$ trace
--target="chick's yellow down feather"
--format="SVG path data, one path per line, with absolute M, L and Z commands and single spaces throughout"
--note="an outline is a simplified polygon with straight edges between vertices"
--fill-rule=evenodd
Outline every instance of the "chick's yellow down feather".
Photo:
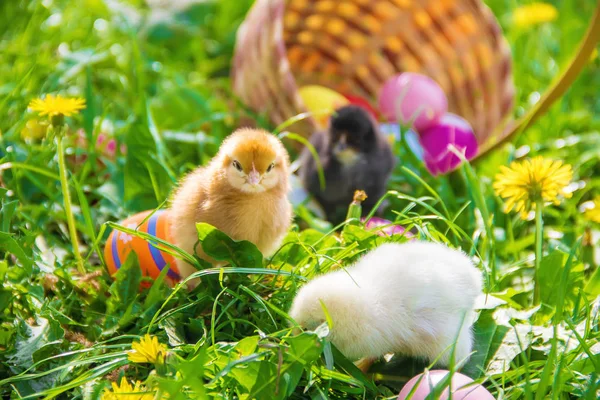
M 289 188 L 288 177 L 289 157 L 280 140 L 273 135 L 262 130 L 244 128 L 236 131 L 224 140 L 217 154 L 208 165 L 199 167 L 183 178 L 171 200 L 171 232 L 176 245 L 191 254 L 195 254 L 210 262 L 214 262 L 202 252 L 195 226 L 197 222 L 204 222 L 214 226 L 236 240 L 247 240 L 254 243 L 265 256 L 273 254 L 279 247 L 290 226 L 292 218 L 292 208 L 287 196 Z M 184 261 L 177 260 L 182 279 L 195 272 L 195 268 Z

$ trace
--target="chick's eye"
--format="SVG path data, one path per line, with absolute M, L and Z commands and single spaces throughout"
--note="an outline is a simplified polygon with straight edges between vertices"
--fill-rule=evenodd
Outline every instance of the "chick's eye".
M 275 163 L 271 163 L 268 167 L 266 171 L 267 173 L 271 171 L 275 166 Z
M 238 171 L 242 171 L 242 167 L 240 163 L 236 160 L 233 161 L 233 165 Z

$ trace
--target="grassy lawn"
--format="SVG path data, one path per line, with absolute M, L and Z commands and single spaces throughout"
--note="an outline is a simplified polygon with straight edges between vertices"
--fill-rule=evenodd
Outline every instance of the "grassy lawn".
M 233 96 L 229 74 L 237 30 L 253 0 L 207 0 L 185 6 L 173 0 L 164 9 L 143 0 L 2 0 L 0 4 L 0 281 L 0 398 L 119 399 L 286 399 L 395 399 L 405 382 L 428 365 L 399 355 L 388 362 L 378 362 L 366 376 L 328 342 L 325 330 L 293 332 L 287 312 L 298 287 L 314 276 L 355 262 L 364 252 L 386 241 L 407 241 L 403 238 L 381 237 L 357 224 L 336 230 L 303 205 L 296 205 L 296 219 L 279 252 L 263 262 L 255 247 L 227 241 L 236 253 L 223 252 L 228 267 L 201 271 L 202 283 L 190 293 L 183 285 L 174 288 L 142 276 L 136 258 L 130 258 L 114 278 L 108 274 L 101 253 L 113 224 L 139 211 L 163 207 L 179 176 L 214 157 L 223 138 L 248 119 L 273 132 L 275 128 L 264 115 L 256 115 Z M 485 298 L 480 302 L 475 327 L 475 352 L 460 371 L 482 383 L 497 399 L 598 399 L 600 395 L 600 60 L 597 49 L 578 78 L 549 111 L 513 140 L 451 174 L 434 178 L 401 142 L 393 145 L 399 161 L 390 181 L 386 217 L 413 231 L 421 239 L 446 243 L 474 257 L 483 273 Z M 597 5 L 595 0 L 550 0 L 558 12 L 553 21 L 515 25 L 515 11 L 530 0 L 487 0 L 511 47 L 516 91 L 515 118 L 529 111 L 573 57 Z M 561 161 L 574 169 L 568 197 L 544 207 L 541 218 L 507 211 L 492 186 L 499 167 L 537 156 Z M 65 120 L 69 128 L 64 138 L 67 179 L 82 262 L 78 262 L 71 239 L 59 171 L 56 140 L 48 132 L 47 119 L 27 109 L 30 101 L 48 93 L 85 98 L 87 108 Z M 128 353 L 145 333 L 156 337 L 167 356 L 153 363 L 137 363 L 128 359 Z M 112 383 L 124 377 L 143 395 L 108 395 Z M 596 211 L 585 212 L 597 197 Z M 544 239 L 535 243 L 541 228 Z

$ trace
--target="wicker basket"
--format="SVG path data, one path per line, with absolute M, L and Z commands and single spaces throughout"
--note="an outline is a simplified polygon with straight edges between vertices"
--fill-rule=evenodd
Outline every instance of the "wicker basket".
M 234 92 L 255 111 L 268 114 L 273 123 L 278 124 L 307 110 L 298 94 L 298 87 L 310 84 L 324 85 L 342 93 L 363 96 L 376 106 L 377 93 L 388 78 L 402 71 L 420 72 L 434 78 L 448 95 L 450 110 L 464 117 L 472 124 L 482 151 L 502 139 L 503 128 L 512 113 L 514 95 L 510 51 L 492 12 L 479 0 L 257 0 L 238 32 L 233 69 Z M 315 129 L 314 120 L 308 119 L 293 126 L 295 131 L 307 135 Z

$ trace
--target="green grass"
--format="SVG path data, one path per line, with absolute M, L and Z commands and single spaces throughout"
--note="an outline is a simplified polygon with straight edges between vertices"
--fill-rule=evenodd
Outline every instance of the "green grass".
M 203 225 L 200 233 L 208 250 L 230 262 L 228 268 L 201 270 L 202 284 L 189 294 L 183 287 L 168 288 L 160 277 L 149 289 L 137 290 L 142 277 L 135 258 L 130 259 L 113 279 L 104 269 L 101 250 L 112 224 L 135 212 L 162 206 L 178 177 L 195 166 L 206 162 L 216 153 L 221 139 L 248 117 L 275 131 L 263 116 L 251 113 L 231 96 L 229 69 L 236 31 L 252 1 L 205 1 L 163 20 L 141 0 L 15 1 L 0 2 L 0 281 L 0 397 L 5 398 L 98 398 L 112 380 L 122 375 L 177 398 L 272 398 L 394 399 L 404 383 L 425 367 L 419 361 L 398 357 L 375 366 L 373 376 L 365 376 L 327 341 L 326 330 L 296 334 L 286 313 L 297 288 L 313 276 L 350 263 L 366 251 L 387 240 L 352 224 L 335 231 L 303 208 L 279 253 L 264 262 L 252 244 L 236 243 Z M 506 399 L 596 399 L 600 394 L 600 337 L 598 312 L 600 289 L 600 229 L 581 214 L 580 205 L 600 194 L 600 59 L 593 59 L 562 99 L 518 138 L 471 166 L 465 166 L 449 176 L 434 178 L 398 143 L 395 149 L 402 162 L 393 173 L 387 217 L 417 232 L 421 239 L 445 242 L 479 259 L 489 297 L 475 325 L 476 351 L 462 370 L 485 385 L 496 397 Z M 555 22 L 518 30 L 510 24 L 512 10 L 528 1 L 491 0 L 487 2 L 501 22 L 513 52 L 516 95 L 515 117 L 524 114 L 571 58 L 596 6 L 594 0 L 553 1 L 560 13 Z M 503 204 L 490 187 L 498 167 L 534 154 L 561 160 L 574 166 L 574 197 L 544 210 L 543 257 L 535 274 L 535 221 L 503 213 Z M 72 132 L 81 128 L 91 144 L 100 133 L 108 133 L 128 148 L 112 160 L 92 145 L 76 147 L 67 139 L 68 182 L 87 278 L 79 276 L 63 205 L 55 143 L 49 139 L 27 140 L 20 134 L 27 122 L 37 117 L 26 109 L 30 100 L 48 92 L 84 96 L 89 107 L 80 115 L 67 120 Z M 126 355 L 132 341 L 147 333 L 155 335 L 170 348 L 165 365 L 129 364 Z M 532 308 L 534 277 L 542 305 Z M 233 247 L 246 257 L 241 261 L 222 251 Z M 184 257 L 178 249 L 163 243 L 165 250 Z M 73 155 L 88 157 L 74 164 Z

